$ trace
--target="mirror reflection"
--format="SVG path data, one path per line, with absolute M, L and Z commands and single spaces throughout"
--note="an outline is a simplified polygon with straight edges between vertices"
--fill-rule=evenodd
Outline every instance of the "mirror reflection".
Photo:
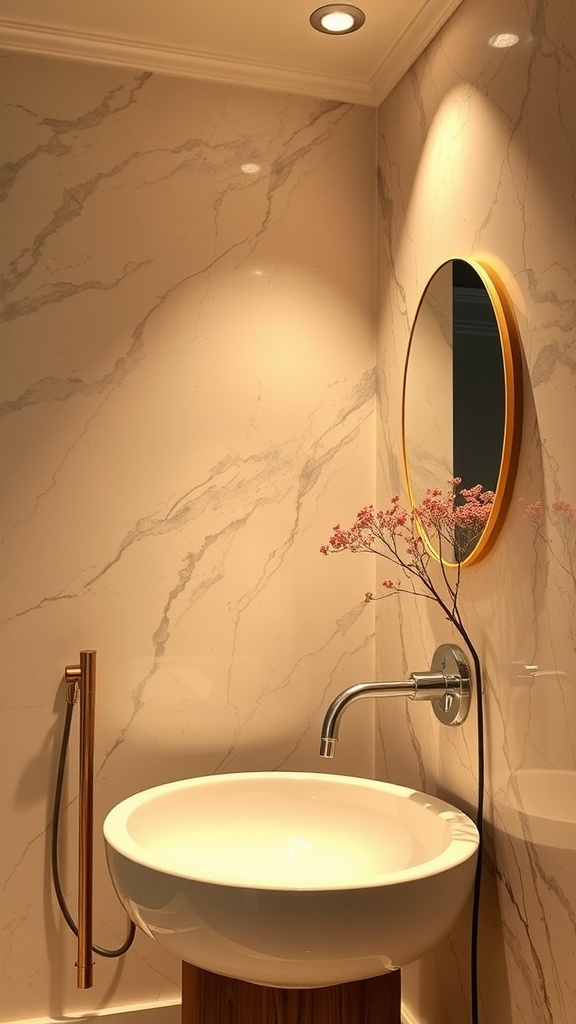
M 473 535 L 464 532 L 457 538 L 455 548 L 438 552 L 426 537 L 433 554 L 449 564 L 469 564 L 487 554 L 502 523 L 511 495 L 519 448 L 521 404 L 521 362 L 517 329 L 509 301 L 496 275 L 482 261 L 454 259 L 443 264 L 431 278 L 420 301 L 410 339 L 404 377 L 403 418 L 404 461 L 411 504 L 416 508 L 432 488 L 450 492 L 453 480 L 457 480 L 455 506 L 465 503 L 466 492 L 480 486 L 483 492 L 493 492 L 487 500 L 490 507 L 489 514 Z

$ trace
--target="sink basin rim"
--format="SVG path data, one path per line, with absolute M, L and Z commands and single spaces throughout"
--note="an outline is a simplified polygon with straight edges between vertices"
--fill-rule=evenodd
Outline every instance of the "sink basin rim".
M 226 773 L 185 779 L 149 788 L 123 800 L 108 813 L 103 826 L 106 842 L 116 851 L 133 862 L 166 875 L 204 884 L 234 888 L 283 892 L 330 891 L 377 888 L 411 882 L 447 871 L 465 862 L 478 851 L 478 831 L 473 821 L 463 812 L 442 800 L 409 788 L 385 782 L 352 776 L 307 772 L 257 772 Z M 153 851 L 146 850 L 129 832 L 130 815 L 151 800 L 183 790 L 213 786 L 217 788 L 227 781 L 239 785 L 244 780 L 265 781 L 283 779 L 299 782 L 309 780 L 321 786 L 332 783 L 336 787 L 342 786 L 355 787 L 407 800 L 414 800 L 431 813 L 442 820 L 450 835 L 447 847 L 434 856 L 411 866 L 341 882 L 332 880 L 326 884 L 315 883 L 292 885 L 213 876 L 209 877 L 195 869 L 187 871 L 180 866 L 174 867 L 166 863 Z

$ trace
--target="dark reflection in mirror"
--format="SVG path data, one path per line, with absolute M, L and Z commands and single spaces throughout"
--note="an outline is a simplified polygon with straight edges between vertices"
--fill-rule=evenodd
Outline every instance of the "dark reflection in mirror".
M 498 529 L 510 498 L 518 454 L 521 407 L 521 362 L 515 318 L 500 280 L 482 261 L 455 259 L 445 262 L 430 279 L 420 302 L 411 335 L 404 377 L 403 423 L 405 467 L 412 506 L 418 506 L 429 489 L 447 487 L 454 478 L 459 479 L 458 491 L 481 486 L 484 492 L 495 492 L 490 514 L 482 532 L 471 541 L 470 536 L 456 535 L 455 550 L 442 553 L 443 561 L 469 563 L 485 554 Z
M 471 488 L 480 482 L 485 490 L 496 490 L 500 466 L 505 424 L 505 379 L 499 328 L 491 300 L 482 280 L 474 268 L 462 260 L 454 260 L 452 264 L 452 289 L 453 451 L 453 475 L 461 479 L 463 488 Z

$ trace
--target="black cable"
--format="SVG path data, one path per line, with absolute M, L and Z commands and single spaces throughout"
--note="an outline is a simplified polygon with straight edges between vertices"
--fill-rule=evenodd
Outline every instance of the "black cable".
M 479 917 L 483 859 L 483 817 L 485 774 L 484 741 L 484 714 L 482 684 L 482 672 L 479 658 L 473 645 L 468 641 L 468 645 L 474 662 L 476 682 L 478 763 L 477 774 L 477 807 L 476 824 L 479 835 L 479 841 L 474 884 L 471 932 L 471 1012 L 472 1024 L 479 1024 L 479 995 L 478 972 L 479 938 Z
M 61 744 L 54 794 L 52 831 L 51 838 L 51 864 L 54 889 L 59 906 L 66 922 L 74 935 L 78 937 L 78 928 L 71 915 L 64 896 L 59 876 L 58 855 L 59 823 L 64 776 L 74 705 L 67 702 L 66 713 Z M 118 949 L 110 950 L 96 945 L 92 945 L 92 951 L 101 957 L 116 958 L 127 952 L 134 940 L 136 929 L 134 923 L 130 922 L 129 933 L 124 943 Z

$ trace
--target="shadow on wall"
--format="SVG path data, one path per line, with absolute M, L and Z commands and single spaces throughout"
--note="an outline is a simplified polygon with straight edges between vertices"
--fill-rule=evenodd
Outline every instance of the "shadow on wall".
M 417 984 L 412 988 L 418 990 L 418 1005 L 410 1007 L 416 1020 L 441 1020 L 447 1024 L 459 1024 L 470 1019 L 470 974 L 469 970 L 471 939 L 470 927 L 471 901 L 452 933 L 431 953 L 406 971 L 417 971 Z M 488 986 L 492 993 L 498 992 L 498 1024 L 513 1024 L 506 957 L 493 855 L 493 831 L 485 826 L 484 870 L 481 903 L 479 982 L 481 1011 L 484 1018 L 489 1020 L 484 994 Z
M 492 669 L 485 672 L 487 717 L 486 754 L 489 763 L 496 749 L 506 765 L 506 778 L 524 762 L 530 723 L 530 701 L 525 682 L 521 710 L 513 703 L 516 693 L 506 670 L 511 666 L 529 663 L 536 655 L 536 649 L 526 650 L 526 632 L 517 624 L 532 621 L 537 646 L 538 596 L 545 593 L 550 570 L 545 558 L 537 555 L 541 542 L 530 509 L 544 499 L 543 448 L 530 376 L 524 359 L 524 402 L 523 439 L 515 490 L 505 529 L 486 562 L 467 570 L 463 585 L 464 595 L 473 577 L 473 603 L 465 605 L 465 613 L 475 625 L 471 635 L 480 637 L 483 661 Z M 484 825 L 484 867 L 481 899 L 479 977 L 481 1020 L 488 1022 L 497 1018 L 499 1024 L 511 1024 L 515 1021 L 510 966 L 510 941 L 507 935 L 507 916 L 516 913 L 513 900 L 510 909 L 510 881 L 499 867 L 509 859 L 502 856 L 502 843 L 516 844 L 512 863 L 531 863 L 524 834 L 516 840 L 505 832 L 497 832 L 491 821 L 490 797 L 494 795 L 488 790 L 487 813 Z M 404 970 L 412 1002 L 407 1004 L 415 1020 L 440 1021 L 444 1024 L 462 1024 L 470 1019 L 470 905 L 449 937 L 424 959 Z M 444 761 L 439 780 L 427 779 L 427 790 L 451 802 L 456 802 L 475 820 L 476 811 L 449 783 L 449 766 Z M 528 943 L 533 956 L 534 1007 L 545 999 L 538 961 L 538 940 L 532 936 Z M 561 877 L 562 865 L 558 862 L 554 872 L 547 862 L 548 877 Z M 472 768 L 475 774 L 475 743 L 471 737 Z M 506 728 L 513 714 L 515 729 Z

